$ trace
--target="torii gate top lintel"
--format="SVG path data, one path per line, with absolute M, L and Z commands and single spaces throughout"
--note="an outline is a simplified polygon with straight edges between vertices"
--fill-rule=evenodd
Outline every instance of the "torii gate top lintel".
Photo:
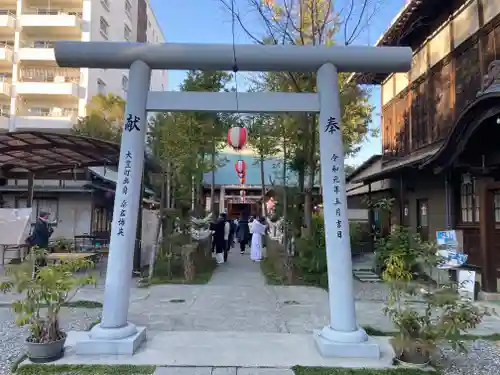
M 412 50 L 408 47 L 337 46 L 287 45 L 274 45 L 242 44 L 233 46 L 229 44 L 182 44 L 174 43 L 154 44 L 119 42 L 97 42 L 57 41 L 55 48 L 55 55 L 58 65 L 62 67 L 75 67 L 109 69 L 129 69 L 133 62 L 140 60 L 147 64 L 151 69 L 174 70 L 198 70 L 231 71 L 234 66 L 234 55 L 236 55 L 238 71 L 286 71 L 305 72 L 316 71 L 326 63 L 333 63 L 339 72 L 383 73 L 396 72 L 407 72 L 411 68 Z

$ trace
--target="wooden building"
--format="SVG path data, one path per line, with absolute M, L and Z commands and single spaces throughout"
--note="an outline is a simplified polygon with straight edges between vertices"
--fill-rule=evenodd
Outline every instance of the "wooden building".
M 496 293 L 500 267 L 500 0 L 410 0 L 377 44 L 392 46 L 411 46 L 414 52 L 412 68 L 407 74 L 356 74 L 352 77 L 361 83 L 381 84 L 382 100 L 382 132 L 383 152 L 376 168 L 371 167 L 372 173 L 352 174 L 350 183 L 363 183 L 369 186 L 380 181 L 390 181 L 386 193 L 394 197 L 396 202 L 394 222 L 413 227 L 426 239 L 434 240 L 437 230 L 454 229 L 463 231 L 465 252 L 469 254 L 469 263 L 481 273 L 482 290 Z

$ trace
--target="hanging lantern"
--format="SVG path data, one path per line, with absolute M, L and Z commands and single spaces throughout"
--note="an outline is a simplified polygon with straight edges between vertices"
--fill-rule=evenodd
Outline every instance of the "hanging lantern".
M 244 203 L 246 196 L 246 192 L 245 190 L 241 190 L 240 193 L 240 195 Z
M 246 164 L 244 160 L 239 160 L 235 162 L 235 169 L 237 173 L 245 173 L 246 169 Z
M 227 139 L 228 145 L 232 147 L 233 149 L 237 150 L 241 150 L 245 145 L 246 144 L 247 132 L 246 128 L 240 127 L 233 127 L 228 130 Z
M 240 177 L 240 184 L 245 184 L 245 177 Z

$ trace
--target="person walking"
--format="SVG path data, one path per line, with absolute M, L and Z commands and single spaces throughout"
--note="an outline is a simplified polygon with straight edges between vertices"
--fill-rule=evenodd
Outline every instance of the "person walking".
M 49 222 L 50 213 L 43 211 L 41 211 L 35 223 L 34 228 L 32 234 L 28 237 L 27 242 L 30 247 L 30 252 L 32 247 L 37 247 L 43 250 L 47 250 L 49 245 L 49 239 L 53 232 L 53 230 Z M 41 267 L 45 266 L 46 262 L 45 258 L 40 256 L 36 256 L 34 262 L 34 275 L 36 275 Z
M 225 234 L 225 226 L 226 222 L 222 213 L 216 222 L 213 226 L 213 230 L 214 232 L 213 236 L 215 245 L 215 252 L 216 264 L 220 264 L 224 263 L 224 255 L 226 247 Z
M 238 222 L 237 231 L 237 237 L 239 241 L 240 249 L 240 254 L 244 254 L 246 249 L 246 245 L 249 243 L 250 237 L 250 231 L 249 227 L 248 218 L 243 214 L 242 214 Z
M 221 214 L 221 216 L 224 221 L 224 251 L 223 256 L 224 262 L 227 262 L 229 247 L 230 249 L 229 236 L 230 238 L 231 225 L 228 219 L 228 217 L 226 213 Z
M 253 220 L 251 227 L 252 236 L 251 245 L 251 252 L 250 257 L 252 261 L 257 262 L 261 261 L 263 252 L 263 237 L 266 232 L 267 226 L 266 220 L 263 216 L 261 218 Z

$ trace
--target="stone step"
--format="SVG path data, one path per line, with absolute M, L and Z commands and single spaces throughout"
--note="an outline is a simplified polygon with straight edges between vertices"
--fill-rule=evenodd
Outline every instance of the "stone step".
M 370 270 L 353 270 L 353 274 L 356 278 L 362 282 L 379 282 L 381 281 L 380 277 L 377 274 Z
M 154 373 L 154 375 L 294 375 L 293 370 L 289 368 L 282 368 L 242 367 L 158 367 Z

